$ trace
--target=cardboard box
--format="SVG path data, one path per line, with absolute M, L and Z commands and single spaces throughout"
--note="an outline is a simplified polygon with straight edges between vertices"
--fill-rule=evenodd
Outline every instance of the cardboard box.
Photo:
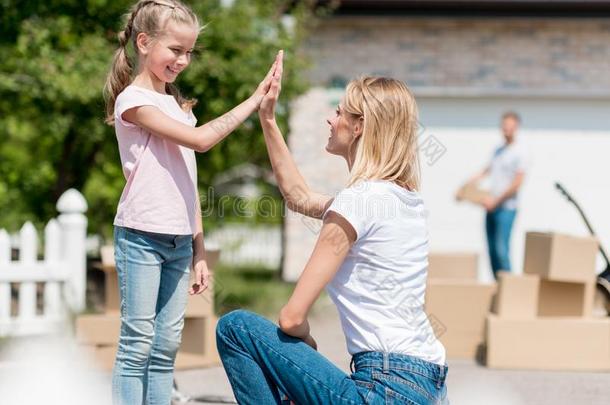
M 97 314 L 93 315 L 81 315 L 76 318 L 76 338 L 78 343 L 90 345 L 114 345 L 118 344 L 120 329 L 120 318 L 118 314 Z
M 483 284 L 468 280 L 432 280 L 428 281 L 425 306 L 428 317 L 435 326 L 433 328 L 437 336 L 444 345 L 448 358 L 475 358 L 485 338 L 485 321 L 492 304 L 492 298 L 496 291 L 496 284 Z
M 429 264 L 428 269 L 428 279 L 458 279 L 477 280 L 478 268 L 478 255 L 475 253 L 460 252 L 452 253 L 431 252 L 428 257 Z
M 214 301 L 213 275 L 210 279 L 210 286 L 202 293 L 198 295 L 188 295 L 187 301 L 187 305 L 185 313 L 185 317 L 204 317 L 214 315 Z M 118 281 L 116 273 L 106 273 L 106 285 L 105 312 L 108 314 L 114 314 L 118 315 L 120 312 L 120 302 Z
M 214 276 L 211 272 L 208 287 L 205 291 L 198 295 L 188 295 L 188 298 L 185 316 L 188 318 L 193 317 L 208 317 L 214 315 Z M 191 274 L 191 280 L 189 286 L 191 285 L 193 276 Z
M 175 370 L 185 370 L 199 368 L 204 368 L 217 366 L 221 366 L 221 360 L 217 352 L 212 353 L 205 355 L 199 355 L 180 351 L 177 355 L 175 363 Z
M 81 344 L 92 345 L 114 345 L 118 344 L 120 328 L 120 317 L 106 314 L 97 314 L 95 315 L 82 315 L 77 318 L 76 325 L 76 334 L 77 342 Z M 198 354 L 204 354 L 214 350 L 216 346 L 215 339 L 215 330 L 217 321 L 217 317 L 211 316 L 212 317 L 190 318 L 185 319 L 184 328 L 183 327 L 181 350 Z
M 208 267 L 210 270 L 210 285 L 205 291 L 198 295 L 189 295 L 186 307 L 186 312 L 185 316 L 188 318 L 195 317 L 208 317 L 214 315 L 214 273 L 212 270 L 220 257 L 220 250 L 208 250 L 206 252 Z M 190 286 L 193 280 L 193 273 L 191 273 L 191 279 L 188 286 Z
M 184 369 L 206 367 L 220 364 L 220 359 L 217 351 L 216 342 L 216 331 L 217 318 L 213 316 L 202 318 L 189 318 L 185 319 L 185 324 L 182 336 L 182 342 L 177 356 L 175 365 L 176 369 Z
M 209 317 L 205 318 L 197 318 L 185 319 L 185 323 L 182 335 L 182 343 L 176 357 L 175 366 L 176 369 L 187 369 L 207 367 L 220 365 L 221 361 L 216 348 L 216 341 L 215 330 L 217 322 L 217 317 Z M 118 340 L 118 331 L 113 344 L 97 344 L 91 340 L 87 340 L 85 345 L 79 346 L 91 360 L 94 367 L 101 370 L 107 371 L 111 371 L 114 364 L 116 353 Z
M 116 272 L 115 260 L 114 253 L 114 245 L 105 245 L 100 248 L 100 252 L 102 267 L 103 272 Z
M 487 366 L 494 368 L 502 368 L 548 370 L 586 370 L 595 371 L 610 370 L 610 319 L 583 318 L 567 317 L 562 318 L 512 319 L 504 319 L 494 315 L 489 315 L 487 327 Z
M 540 275 L 544 279 L 559 281 L 574 281 L 589 282 L 595 278 L 595 264 L 598 247 L 597 239 L 590 237 L 577 237 L 553 233 L 527 232 L 526 239 L 524 265 L 524 273 Z
M 213 274 L 212 272 L 211 283 L 209 288 L 201 294 L 193 296 L 189 295 L 187 304 L 186 317 L 194 317 L 209 316 L 214 313 L 213 296 L 214 298 L 213 279 Z M 113 314 L 120 312 L 120 294 L 117 274 L 113 266 L 115 261 L 112 261 L 112 266 L 107 262 L 103 266 L 105 270 L 106 279 L 105 294 L 105 309 L 106 313 Z M 220 250 L 208 250 L 207 255 L 208 268 L 212 269 L 215 266 L 219 258 Z M 105 246 L 113 251 L 111 257 L 114 257 L 113 246 Z M 106 249 L 107 261 L 110 256 L 109 249 Z M 114 269 L 110 272 L 108 269 Z M 191 272 L 191 280 L 193 275 Z
M 210 285 L 204 292 L 198 295 L 189 295 L 188 298 L 185 317 L 208 317 L 214 315 L 214 276 L 213 269 L 217 263 L 220 255 L 220 250 L 215 250 L 207 250 L 206 252 L 208 268 L 210 269 Z M 189 286 L 192 284 L 193 276 L 192 272 Z
M 88 363 L 94 368 L 102 371 L 111 372 L 113 368 L 116 356 L 117 346 L 81 346 L 81 349 L 89 359 Z M 179 351 L 175 361 L 175 370 L 182 370 L 218 366 L 222 363 L 216 351 L 202 355 Z
M 525 274 L 518 275 L 507 272 L 498 272 L 498 292 L 495 298 L 494 311 L 499 316 L 503 318 L 528 319 L 536 317 L 538 312 L 540 280 L 539 275 Z
M 113 368 L 117 350 L 117 345 L 105 345 L 99 346 L 83 345 L 79 347 L 88 359 L 87 364 L 98 370 L 109 372 L 111 372 Z
M 220 250 L 218 249 L 207 249 L 206 252 L 206 261 L 209 269 L 212 270 L 214 269 L 220 257 Z
M 469 182 L 460 187 L 456 194 L 456 198 L 459 202 L 460 200 L 467 201 L 472 203 L 479 204 L 485 199 L 490 196 L 489 192 L 480 188 L 476 182 Z
M 118 276 L 116 271 L 112 272 L 105 271 L 105 312 L 108 314 L 120 314 L 120 294 L 118 280 Z
M 579 282 L 567 282 L 547 280 L 541 280 L 539 292 L 538 311 L 538 316 L 544 317 L 557 316 L 573 316 L 588 317 L 592 315 L 595 295 L 595 280 L 591 280 L 587 283 Z
M 188 353 L 203 355 L 216 350 L 216 342 L 215 333 L 217 321 L 217 317 L 211 316 L 213 317 L 191 318 L 186 318 L 182 335 L 182 341 L 180 346 L 180 350 Z
M 594 301 L 593 316 L 598 317 L 603 317 L 610 316 L 610 297 L 607 296 L 605 292 L 598 288 L 596 288 L 594 295 Z

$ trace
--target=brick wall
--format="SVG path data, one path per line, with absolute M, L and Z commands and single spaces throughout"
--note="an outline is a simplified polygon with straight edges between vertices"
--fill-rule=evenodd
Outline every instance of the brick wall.
M 587 95 L 608 93 L 610 89 L 610 19 L 528 18 L 493 18 L 387 17 L 336 17 L 324 21 L 315 31 L 304 49 L 311 55 L 313 63 L 310 75 L 313 84 L 327 85 L 333 81 L 340 83 L 363 73 L 390 75 L 404 80 L 414 89 L 438 89 L 439 95 L 443 92 L 487 92 L 504 93 L 521 92 L 525 93 Z

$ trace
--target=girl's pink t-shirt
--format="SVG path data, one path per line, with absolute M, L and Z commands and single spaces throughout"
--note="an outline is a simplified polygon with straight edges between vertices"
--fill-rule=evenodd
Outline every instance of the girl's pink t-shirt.
M 162 138 L 138 126 L 123 120 L 122 114 L 129 109 L 139 106 L 149 105 L 157 107 L 161 112 L 183 123 L 194 127 L 197 123 L 193 113 L 182 110 L 173 96 L 162 94 L 152 90 L 131 85 L 118 95 L 115 104 L 115 126 L 123 172 L 127 182 L 124 188 L 119 202 L 114 225 L 132 228 L 144 231 L 176 235 L 194 234 L 196 229 L 197 195 L 197 175 L 195 154 L 193 150 Z

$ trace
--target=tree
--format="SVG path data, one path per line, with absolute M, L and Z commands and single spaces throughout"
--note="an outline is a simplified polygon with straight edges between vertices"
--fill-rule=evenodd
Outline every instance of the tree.
M 123 28 L 122 16 L 132 2 L 111 0 L 9 1 L 0 4 L 0 67 L 0 212 L 0 226 L 15 232 L 27 218 L 40 225 L 55 215 L 55 201 L 65 190 L 72 187 L 83 191 L 89 205 L 89 232 L 110 236 L 113 217 L 124 182 L 113 128 L 104 124 L 104 106 L 102 88 L 117 41 L 116 33 Z M 217 0 L 192 2 L 191 6 L 206 26 L 199 39 L 200 52 L 177 82 L 183 94 L 200 100 L 194 111 L 200 124 L 220 115 L 247 97 L 263 77 L 277 50 L 284 49 L 287 55 L 282 103 L 278 111 L 280 124 L 285 130 L 288 116 L 287 102 L 306 88 L 301 74 L 306 60 L 297 51 L 315 17 L 314 1 L 296 2 L 280 0 L 235 1 L 233 5 L 224 7 Z M 210 185 L 215 175 L 245 161 L 268 167 L 264 144 L 257 118 L 253 116 L 225 141 L 207 153 L 198 155 L 200 191 Z

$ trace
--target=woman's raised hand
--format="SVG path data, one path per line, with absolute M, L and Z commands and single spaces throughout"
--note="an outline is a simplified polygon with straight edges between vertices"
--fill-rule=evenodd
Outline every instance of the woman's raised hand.
M 264 96 L 259 107 L 258 113 L 261 120 L 271 120 L 275 119 L 275 109 L 281 89 L 281 82 L 283 70 L 283 52 L 281 49 L 277 55 L 274 63 L 275 69 L 271 77 L 270 87 Z
M 275 60 L 267 74 L 264 79 L 260 83 L 255 91 L 251 97 L 255 102 L 257 106 L 259 106 L 264 97 L 268 92 L 270 88 L 272 82 L 273 76 L 277 68 L 278 60 L 277 54 Z

